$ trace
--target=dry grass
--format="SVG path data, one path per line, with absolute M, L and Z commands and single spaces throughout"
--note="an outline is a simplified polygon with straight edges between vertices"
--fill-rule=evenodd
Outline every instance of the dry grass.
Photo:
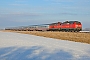
M 26 34 L 30 34 L 39 36 L 43 36 L 46 37 L 59 39 L 72 41 L 79 42 L 86 43 L 90 44 L 90 33 L 82 33 L 68 32 L 47 32 L 33 31 L 13 31 L 14 32 L 22 33 Z M 10 32 L 10 31 L 9 30 L 9 32 Z M 12 31 L 11 31 L 11 32 L 12 32 Z

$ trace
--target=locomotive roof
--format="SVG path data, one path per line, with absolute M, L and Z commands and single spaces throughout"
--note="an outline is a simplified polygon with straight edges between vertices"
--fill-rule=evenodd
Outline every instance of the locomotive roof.
M 62 23 L 69 23 L 80 22 L 78 21 L 66 21 L 64 22 Z

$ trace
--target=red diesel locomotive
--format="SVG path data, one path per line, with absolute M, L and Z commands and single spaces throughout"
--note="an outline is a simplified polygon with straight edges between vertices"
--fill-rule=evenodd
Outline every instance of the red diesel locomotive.
M 77 21 L 68 21 L 61 23 L 62 22 L 54 23 L 50 24 L 49 26 L 49 30 L 57 31 L 55 30 L 62 31 L 72 31 L 70 32 L 75 31 L 73 32 L 77 31 L 77 32 L 82 30 L 82 26 L 81 22 Z

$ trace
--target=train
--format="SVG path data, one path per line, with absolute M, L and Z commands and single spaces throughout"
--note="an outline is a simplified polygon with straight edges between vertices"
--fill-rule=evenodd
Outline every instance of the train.
M 78 21 L 67 21 L 63 22 L 59 22 L 48 24 L 44 24 L 36 25 L 32 25 L 24 27 L 25 26 L 17 27 L 9 28 L 5 28 L 5 30 L 9 30 L 22 31 L 59 31 L 72 32 L 78 32 L 82 30 L 82 23 Z

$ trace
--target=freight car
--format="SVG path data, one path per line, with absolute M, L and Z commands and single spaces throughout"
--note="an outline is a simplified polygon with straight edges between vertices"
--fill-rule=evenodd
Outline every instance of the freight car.
M 40 25 L 34 25 L 26 27 L 29 28 L 26 30 L 31 31 L 48 31 L 49 29 L 49 25 L 47 24 L 44 24 Z

